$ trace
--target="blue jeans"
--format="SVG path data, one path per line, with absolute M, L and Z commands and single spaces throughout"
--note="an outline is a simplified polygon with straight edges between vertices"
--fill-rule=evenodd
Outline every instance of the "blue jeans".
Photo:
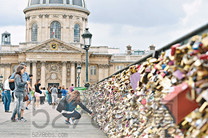
M 5 111 L 9 111 L 11 101 L 11 97 L 10 90 L 5 90 L 4 93 L 4 103 Z
M 17 113 L 19 121 L 21 118 L 21 106 L 23 103 L 23 93 L 17 92 L 15 92 L 15 96 L 17 100 L 16 105 L 16 106 L 13 112 L 12 117 L 11 119 L 15 119 L 15 116 Z
M 2 101 L 4 104 L 4 90 L 2 93 Z

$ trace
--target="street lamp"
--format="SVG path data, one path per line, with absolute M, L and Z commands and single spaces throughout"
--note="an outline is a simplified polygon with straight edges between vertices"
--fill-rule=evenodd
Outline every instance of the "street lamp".
M 86 28 L 84 34 L 82 34 L 82 38 L 84 39 L 84 48 L 82 49 L 86 50 L 86 80 L 85 87 L 89 88 L 87 87 L 89 87 L 88 76 L 88 51 L 91 45 L 91 41 L 92 35 L 89 31 L 89 28 Z
M 80 87 L 80 78 L 81 70 L 81 66 L 79 64 L 77 67 L 78 78 L 77 76 L 78 82 L 78 87 Z

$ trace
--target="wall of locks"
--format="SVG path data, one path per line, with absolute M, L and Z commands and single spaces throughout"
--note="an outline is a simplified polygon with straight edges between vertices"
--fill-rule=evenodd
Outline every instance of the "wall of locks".
M 125 70 L 121 73 L 116 75 L 111 78 L 96 85 L 90 87 L 88 94 L 89 99 L 88 106 L 95 114 L 94 120 L 109 137 L 191 137 L 203 137 L 208 136 L 208 51 L 208 38 L 206 34 L 201 35 L 203 36 L 194 36 L 187 44 L 183 45 L 177 44 L 172 46 L 170 55 L 163 53 L 157 58 L 150 58 L 148 59 L 140 65 L 131 66 L 128 70 Z

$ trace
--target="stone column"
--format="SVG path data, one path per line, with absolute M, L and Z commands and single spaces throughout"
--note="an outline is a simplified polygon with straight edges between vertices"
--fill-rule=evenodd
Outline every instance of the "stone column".
M 46 87 L 46 83 L 44 82 L 46 82 L 45 77 L 46 79 L 46 70 L 45 63 L 46 65 L 45 61 L 42 61 L 41 64 L 41 85 L 42 87 Z
M 75 72 L 76 74 L 75 69 L 75 63 L 73 61 L 71 64 L 71 82 L 70 87 L 72 83 L 73 84 L 74 84 L 75 87 L 75 76 L 76 76 Z
M 62 62 L 62 86 L 63 84 L 66 88 L 66 78 L 67 74 L 66 65 L 67 62 Z
M 30 62 L 26 62 L 27 68 L 26 67 L 26 72 L 29 74 L 31 74 L 30 69 Z
M 33 73 L 32 86 L 30 87 L 34 87 L 35 82 L 36 84 L 37 76 L 37 61 L 33 61 L 32 64 L 32 75 Z

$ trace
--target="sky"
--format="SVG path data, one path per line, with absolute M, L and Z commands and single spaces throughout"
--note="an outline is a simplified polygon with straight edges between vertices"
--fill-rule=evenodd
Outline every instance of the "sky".
M 93 46 L 106 46 L 120 48 L 121 52 L 125 52 L 127 45 L 131 45 L 134 49 L 147 50 L 150 45 L 154 44 L 157 49 L 196 29 L 203 25 L 208 23 L 208 0 L 85 0 L 87 5 L 88 10 L 91 12 L 88 24 L 89 24 L 90 32 L 93 34 L 92 43 Z M 25 19 L 24 15 L 23 10 L 27 5 L 27 0 L 1 0 L 2 4 L 0 6 L 0 33 L 7 31 L 11 33 L 12 40 L 12 44 L 16 45 L 25 41 Z

